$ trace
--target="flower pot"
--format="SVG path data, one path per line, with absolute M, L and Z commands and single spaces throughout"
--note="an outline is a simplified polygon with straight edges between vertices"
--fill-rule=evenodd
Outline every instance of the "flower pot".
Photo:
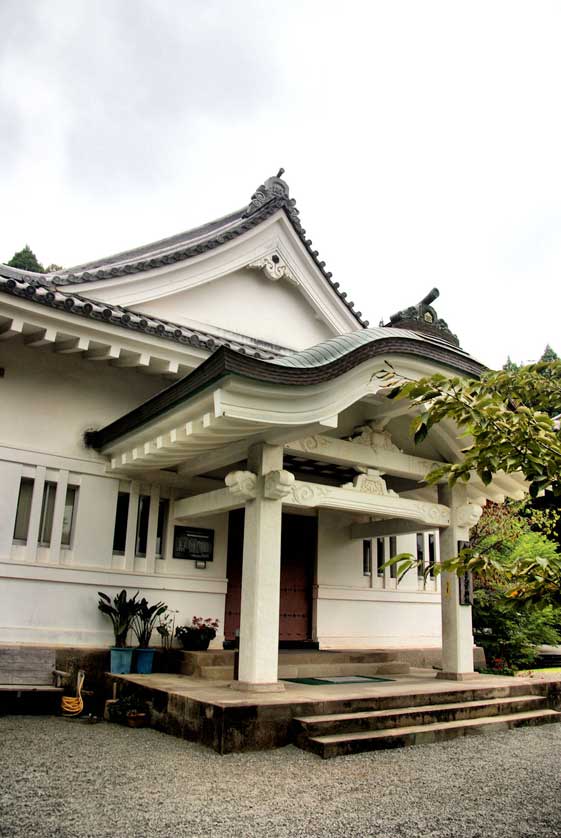
M 155 653 L 155 649 L 147 648 L 138 648 L 135 653 L 136 661 L 135 669 L 138 674 L 151 674 L 153 667 L 153 661 Z
M 128 674 L 131 673 L 133 648 L 126 648 L 112 647 L 111 650 L 110 673 L 115 674 Z
M 131 712 L 127 713 L 126 720 L 126 725 L 133 728 L 137 728 L 146 726 L 148 722 L 148 717 L 146 713 Z
M 181 642 L 184 650 L 189 651 L 204 651 L 208 649 L 210 641 L 215 635 L 215 633 L 200 631 L 193 631 L 185 634 L 180 637 Z

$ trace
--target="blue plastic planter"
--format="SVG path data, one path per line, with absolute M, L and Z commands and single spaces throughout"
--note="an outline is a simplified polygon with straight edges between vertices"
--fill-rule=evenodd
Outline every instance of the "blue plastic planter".
M 155 655 L 155 649 L 146 648 L 144 649 L 138 648 L 136 651 L 136 672 L 139 674 L 149 674 L 152 672 L 154 655 Z
M 131 672 L 132 664 L 132 660 L 133 648 L 122 648 L 112 647 L 111 651 L 110 670 L 112 674 L 128 674 Z

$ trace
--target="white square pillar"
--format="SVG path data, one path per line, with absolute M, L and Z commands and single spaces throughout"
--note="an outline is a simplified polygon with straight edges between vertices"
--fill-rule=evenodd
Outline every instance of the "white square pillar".
M 474 674 L 473 655 L 472 609 L 470 605 L 461 605 L 459 595 L 459 577 L 454 573 L 442 573 L 441 578 L 442 661 L 442 672 L 437 673 L 439 678 L 451 680 L 467 680 L 478 676 Z M 466 486 L 439 486 L 439 503 L 447 505 L 450 510 L 450 526 L 440 531 L 440 561 L 458 556 L 459 550 L 458 543 L 469 539 L 469 524 L 473 525 L 481 513 L 480 508 L 467 503 Z
M 282 470 L 283 449 L 279 446 L 264 445 L 251 448 L 248 459 L 248 469 L 257 475 L 256 498 L 246 501 L 245 512 L 240 627 L 239 680 L 231 685 L 237 689 L 263 691 L 283 690 L 284 686 L 278 682 L 278 662 L 282 499 L 264 496 L 264 477 L 268 472 Z

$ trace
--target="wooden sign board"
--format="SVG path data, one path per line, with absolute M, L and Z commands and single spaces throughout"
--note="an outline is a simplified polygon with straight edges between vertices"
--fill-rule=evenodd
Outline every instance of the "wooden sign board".
M 463 606 L 472 606 L 474 601 L 474 595 L 473 574 L 470 572 L 465 572 L 459 576 L 459 604 Z M 469 547 L 469 541 L 458 541 L 458 553 Z
M 213 560 L 214 534 L 214 530 L 182 526 L 174 526 L 173 553 L 173 558 L 180 559 L 209 562 Z

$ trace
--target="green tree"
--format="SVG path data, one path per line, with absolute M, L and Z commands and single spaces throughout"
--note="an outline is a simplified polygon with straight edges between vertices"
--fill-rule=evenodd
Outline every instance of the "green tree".
M 413 381 L 398 377 L 392 367 L 378 374 L 390 389 L 388 396 L 392 399 L 409 399 L 419 410 L 413 419 L 411 430 L 416 443 L 423 442 L 431 428 L 446 419 L 453 419 L 467 439 L 462 461 L 454 464 L 443 464 L 432 470 L 427 477 L 428 482 L 436 482 L 446 476 L 451 486 L 459 480 L 467 482 L 475 472 L 487 486 L 495 473 L 502 470 L 508 473 L 521 472 L 530 485 L 530 495 L 535 496 L 542 490 L 548 489 L 561 496 L 561 437 L 549 414 L 561 412 L 561 360 L 526 365 L 516 370 L 504 370 L 483 374 L 480 379 L 449 378 L 439 374 Z
M 520 365 L 515 362 L 511 359 L 510 355 L 508 355 L 507 360 L 503 366 L 502 369 L 508 371 L 514 371 L 520 369 Z
M 490 668 L 500 670 L 515 670 L 532 666 L 539 654 L 539 647 L 543 644 L 556 645 L 560 642 L 559 625 L 559 613 L 550 605 L 543 608 L 534 607 L 513 608 L 506 598 L 503 590 L 499 587 L 487 587 L 476 590 L 474 597 L 473 614 L 473 627 L 475 643 L 484 649 L 487 664 Z
M 533 603 L 521 602 L 511 596 L 511 577 L 506 569 L 515 565 L 521 555 L 541 556 L 556 552 L 557 546 L 547 539 L 553 533 L 559 517 L 559 512 L 535 510 L 527 498 L 524 502 L 508 501 L 502 504 L 488 503 L 478 523 L 471 532 L 470 547 L 475 553 L 487 555 L 488 572 L 474 578 L 473 630 L 476 643 L 484 649 L 488 666 L 498 670 L 524 668 L 532 665 L 539 654 L 539 646 L 543 644 L 557 645 L 560 641 L 559 628 L 561 621 L 561 610 L 551 605 L 541 607 Z M 495 564 L 491 571 L 491 557 Z
M 547 344 L 543 353 L 539 361 L 545 362 L 549 362 L 559 360 L 559 357 L 549 344 Z
M 561 494 L 561 435 L 549 414 L 561 412 L 561 361 L 554 360 L 496 372 L 488 372 L 478 379 L 447 378 L 440 374 L 413 381 L 400 378 L 391 367 L 379 374 L 379 378 L 390 388 L 389 398 L 408 399 L 418 410 L 412 422 L 411 432 L 417 444 L 424 440 L 430 429 L 445 419 L 452 419 L 464 434 L 466 442 L 462 462 L 437 466 L 425 477 L 430 484 L 447 479 L 451 486 L 458 481 L 469 481 L 473 473 L 477 473 L 485 485 L 489 484 L 497 471 L 521 473 L 528 482 L 531 497 L 535 497 L 547 489 L 557 500 Z M 470 570 L 480 576 L 503 575 L 506 596 L 519 602 L 533 603 L 542 607 L 561 604 L 561 558 L 557 545 L 539 533 L 528 533 L 518 539 L 516 548 L 505 557 L 492 550 L 482 550 L 480 545 L 470 546 L 453 559 L 444 562 L 436 569 L 460 573 Z M 401 574 L 407 570 L 407 563 L 401 563 L 398 570 Z
M 46 271 L 38 261 L 35 255 L 27 244 L 23 249 L 15 253 L 11 260 L 7 264 L 8 266 L 24 270 L 42 273 Z

